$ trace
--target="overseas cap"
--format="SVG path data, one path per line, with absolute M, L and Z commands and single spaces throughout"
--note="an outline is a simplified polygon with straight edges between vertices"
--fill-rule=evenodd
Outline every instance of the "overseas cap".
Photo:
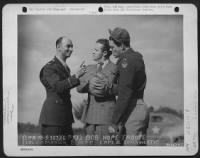
M 120 43 L 129 42 L 130 42 L 130 36 L 127 30 L 123 28 L 117 27 L 113 30 L 109 29 L 108 32 L 109 30 L 110 37 L 114 39 L 116 41 Z

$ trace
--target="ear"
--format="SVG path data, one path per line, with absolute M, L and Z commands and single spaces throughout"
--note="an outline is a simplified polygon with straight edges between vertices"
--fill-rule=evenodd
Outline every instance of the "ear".
M 61 46 L 62 45 L 58 44 L 56 49 L 59 50 L 60 50 Z
M 103 51 L 103 55 L 104 57 L 108 54 L 107 51 Z
M 120 47 L 121 47 L 121 48 L 123 52 L 126 48 L 124 44 L 122 43 Z

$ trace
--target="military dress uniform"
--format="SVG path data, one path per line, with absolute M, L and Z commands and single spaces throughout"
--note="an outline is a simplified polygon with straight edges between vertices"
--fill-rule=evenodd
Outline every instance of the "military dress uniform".
M 82 121 L 87 124 L 86 125 L 85 130 L 86 128 L 86 142 L 85 140 L 86 145 L 93 145 L 100 146 L 111 145 L 115 145 L 111 141 L 104 139 L 110 137 L 110 134 L 108 130 L 108 126 L 112 124 L 112 118 L 114 111 L 116 107 L 116 100 L 115 95 L 111 94 L 112 95 L 107 95 L 104 97 L 97 97 L 93 95 L 89 89 L 89 83 L 94 76 L 96 75 L 97 71 L 97 65 L 93 64 L 95 65 L 88 65 L 87 68 L 87 73 L 83 75 L 80 79 L 80 84 L 77 88 L 77 91 L 81 93 L 88 93 L 88 104 L 85 108 L 82 117 Z M 110 83 L 112 83 L 117 71 L 117 68 L 115 64 L 114 64 L 109 60 L 107 64 L 102 68 L 101 73 L 108 77 L 107 78 Z
M 146 84 L 146 78 L 145 67 L 142 55 L 138 52 L 134 51 L 131 47 L 118 59 L 117 64 L 118 69 L 117 90 L 118 96 L 116 109 L 113 115 L 112 120 L 114 124 L 120 124 L 124 126 L 122 134 L 122 142 L 126 145 L 145 145 L 146 131 L 148 127 L 149 115 L 147 106 L 143 100 L 144 91 Z M 116 88 L 112 90 L 116 92 Z
M 72 113 L 72 105 L 71 100 L 70 89 L 78 85 L 79 83 L 79 79 L 77 79 L 75 75 L 70 76 L 70 70 L 68 66 L 67 65 L 63 65 L 60 60 L 56 57 L 55 57 L 43 67 L 40 72 L 40 80 L 44 87 L 45 87 L 46 93 L 46 98 L 43 105 L 40 115 L 39 123 L 41 126 L 42 131 L 42 135 L 45 137 L 43 140 L 44 145 L 71 145 L 72 135 L 73 135 L 72 128 L 72 124 L 74 121 Z M 60 142 L 54 142 L 46 141 L 45 143 L 46 137 L 49 138 L 49 136 L 59 136 L 64 136 Z

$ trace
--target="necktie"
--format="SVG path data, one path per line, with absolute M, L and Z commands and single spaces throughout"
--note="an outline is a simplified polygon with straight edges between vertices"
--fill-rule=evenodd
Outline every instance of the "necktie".
M 66 63 L 64 66 L 66 71 L 67 71 L 68 74 L 70 74 L 70 70 L 68 66 L 67 65 Z
M 101 72 L 102 70 L 103 62 L 99 62 L 97 65 L 97 72 Z

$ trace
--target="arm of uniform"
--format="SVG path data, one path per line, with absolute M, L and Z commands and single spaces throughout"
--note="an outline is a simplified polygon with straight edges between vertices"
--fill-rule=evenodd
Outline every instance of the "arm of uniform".
M 99 85 L 93 89 L 96 89 L 94 90 L 100 91 L 101 95 L 105 97 L 110 96 L 117 95 L 118 91 L 117 86 L 118 73 L 118 69 L 116 65 L 115 64 L 111 64 L 109 68 L 109 74 L 105 75 L 107 74 L 102 73 L 98 73 L 97 76 L 99 76 L 99 81 L 97 85 Z
M 107 93 L 106 91 L 107 95 L 118 95 L 118 88 L 117 84 L 118 76 L 118 69 L 116 65 L 115 66 L 112 71 L 112 75 L 111 73 L 109 80 L 112 81 L 108 84 L 110 85 L 107 85 Z
M 116 70 L 118 70 L 116 65 L 112 64 L 110 64 L 109 71 L 108 69 L 109 73 L 106 73 L 100 72 L 96 74 L 97 79 L 96 82 L 92 82 L 92 81 L 89 83 L 93 84 L 94 88 L 93 86 L 93 92 L 95 93 L 91 93 L 95 96 L 98 97 L 105 97 L 112 96 L 117 94 L 117 82 L 116 82 L 118 71 Z
M 79 86 L 77 86 L 77 92 L 82 93 L 88 93 L 89 92 L 88 88 L 89 90 L 88 86 L 89 88 L 89 81 L 94 74 L 92 73 L 91 72 L 91 66 L 89 65 L 86 67 L 87 71 L 84 75 L 79 78 L 80 82 Z
M 110 83 L 112 84 L 108 85 L 106 92 L 107 94 L 112 95 L 116 95 L 117 97 L 118 93 L 118 87 L 117 83 Z
M 133 60 L 134 59 L 126 58 L 127 63 L 126 64 L 128 65 L 123 67 L 121 63 L 119 66 L 120 76 L 118 80 L 119 84 L 117 90 L 118 88 L 118 94 L 117 105 L 114 113 L 112 119 L 114 124 L 118 124 L 121 120 L 122 116 L 124 115 L 131 104 L 130 103 L 131 100 L 134 92 L 133 87 L 132 89 L 135 75 L 136 68 L 135 66 L 135 62 L 131 60 Z
M 62 93 L 64 90 L 73 88 L 79 84 L 79 79 L 77 79 L 75 75 L 71 75 L 73 76 L 67 78 L 63 80 L 60 80 L 59 74 L 58 76 L 55 69 L 53 68 L 55 67 L 50 66 L 46 66 L 43 70 L 44 76 L 45 79 L 50 86 L 57 92 Z
M 83 75 L 83 76 L 79 78 L 80 82 L 79 86 L 77 86 L 77 92 L 82 93 L 88 93 L 88 89 L 89 83 L 87 79 L 85 78 L 87 78 L 86 75 L 87 74 Z

